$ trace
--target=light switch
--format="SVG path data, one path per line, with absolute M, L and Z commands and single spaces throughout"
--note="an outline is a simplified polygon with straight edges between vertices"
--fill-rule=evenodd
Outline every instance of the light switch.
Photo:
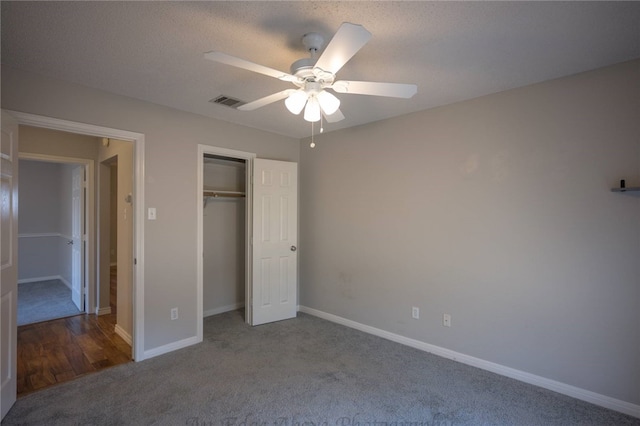
M 156 208 L 148 208 L 148 220 L 156 220 Z

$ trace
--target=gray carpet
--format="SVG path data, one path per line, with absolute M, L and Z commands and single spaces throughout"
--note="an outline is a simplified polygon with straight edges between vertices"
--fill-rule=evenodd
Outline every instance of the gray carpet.
M 555 393 L 448 360 L 304 314 L 294 319 L 252 328 L 244 324 L 239 311 L 205 318 L 203 343 L 142 362 L 121 365 L 20 398 L 2 423 L 8 425 L 131 425 L 310 426 L 548 425 L 640 425 L 640 420 Z
M 80 312 L 71 300 L 71 291 L 61 280 L 51 280 L 38 282 L 24 283 L 18 285 L 17 325 L 23 325 L 80 314 Z

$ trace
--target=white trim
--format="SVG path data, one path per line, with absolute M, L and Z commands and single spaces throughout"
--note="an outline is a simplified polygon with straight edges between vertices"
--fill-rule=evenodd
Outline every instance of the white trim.
M 203 197 L 204 185 L 204 168 L 203 155 L 209 154 L 241 159 L 245 159 L 246 185 L 245 240 L 245 300 L 250 300 L 252 276 L 251 271 L 251 250 L 252 202 L 251 179 L 253 167 L 253 160 L 257 155 L 253 153 L 234 150 L 207 145 L 198 144 L 196 165 L 197 169 L 197 243 L 197 307 L 196 318 L 197 324 L 196 343 L 203 341 L 203 320 L 204 316 L 203 307 L 203 286 L 204 248 L 203 234 L 204 230 L 203 219 L 204 201 Z M 245 312 L 245 322 L 251 324 L 251 312 L 249 308 Z
M 132 141 L 134 146 L 134 187 L 133 194 L 135 210 L 134 225 L 135 234 L 134 239 L 134 255 L 137 262 L 134 266 L 133 299 L 133 333 L 132 356 L 134 360 L 139 361 L 144 360 L 144 212 L 144 178 L 145 174 L 144 151 L 145 134 L 139 133 L 48 117 L 16 111 L 4 110 L 16 119 L 19 124 L 62 131 L 84 135 Z M 94 202 L 89 206 L 93 209 Z M 92 210 L 92 220 L 95 215 Z M 90 262 L 96 262 L 93 257 Z
M 20 279 L 16 282 L 19 284 L 24 284 L 36 282 L 55 280 L 62 280 L 62 277 L 59 275 L 55 275 L 53 276 L 48 276 L 29 278 L 24 279 Z
M 149 350 L 145 351 L 143 355 L 144 359 L 148 359 L 174 351 L 180 349 L 200 343 L 203 339 L 199 339 L 196 335 L 192 337 L 188 338 L 165 345 Z
M 132 345 L 132 339 L 131 335 L 124 330 L 119 324 L 116 324 L 114 328 L 114 332 L 121 337 L 124 341 L 130 345 Z
M 65 277 L 59 276 L 59 278 L 67 287 L 73 291 L 71 283 L 64 278 Z
M 383 330 L 328 313 L 304 306 L 300 306 L 299 311 L 305 313 L 373 335 L 405 345 L 449 359 L 485 370 L 523 382 L 547 389 L 581 400 L 626 414 L 640 418 L 640 406 L 570 385 L 529 373 L 467 355 Z
M 67 287 L 72 291 L 72 287 L 70 282 L 60 275 L 56 275 L 52 276 L 48 276 L 29 278 L 23 279 L 19 279 L 16 284 L 26 284 L 30 283 L 46 281 L 55 280 L 60 280 Z
M 203 317 L 207 317 L 227 312 L 232 311 L 234 311 L 244 307 L 246 303 L 242 302 L 237 303 L 207 310 L 203 312 Z
M 57 237 L 69 240 L 73 238 L 70 236 L 59 233 L 24 233 L 18 235 L 18 238 L 50 238 Z
M 111 314 L 111 307 L 109 306 L 110 307 L 106 307 L 100 308 L 101 307 L 96 307 L 96 315 L 98 316 Z

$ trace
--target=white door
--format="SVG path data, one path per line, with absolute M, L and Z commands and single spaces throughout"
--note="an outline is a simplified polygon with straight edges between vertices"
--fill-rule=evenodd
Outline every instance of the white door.
M 17 360 L 17 327 L 16 323 L 17 313 L 17 247 L 18 177 L 18 124 L 7 112 L 2 111 L 1 119 L 0 164 L 1 196 L 0 207 L 1 211 L 0 238 L 1 277 L 0 284 L 0 418 L 4 418 L 7 413 L 16 400 L 17 384 L 16 378 Z
M 297 163 L 260 159 L 255 159 L 253 178 L 253 251 L 252 255 L 253 269 L 253 279 L 251 291 L 251 324 L 256 325 L 295 317 L 297 310 Z
M 84 166 L 75 166 L 72 171 L 72 268 L 72 301 L 81 312 L 84 311 L 83 259 L 84 209 Z

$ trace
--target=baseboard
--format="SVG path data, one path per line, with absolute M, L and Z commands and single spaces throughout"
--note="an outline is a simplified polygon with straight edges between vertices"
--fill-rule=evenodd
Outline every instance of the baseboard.
M 18 279 L 17 283 L 20 284 L 28 283 L 45 281 L 62 279 L 63 278 L 59 275 L 54 275 L 56 276 L 47 276 L 31 278 L 23 279 Z
M 560 382 L 484 360 L 403 336 L 370 326 L 328 313 L 304 306 L 299 306 L 299 311 L 311 315 L 361 331 L 449 359 L 543 388 L 623 413 L 640 418 L 640 406 Z
M 67 287 L 73 291 L 71 283 L 61 276 L 58 277 L 58 279 L 64 283 Z
M 182 340 L 158 347 L 144 352 L 143 359 L 147 359 L 162 355 L 170 352 L 190 346 L 201 342 L 202 340 L 197 338 L 197 336 L 193 336 Z
M 203 317 L 207 317 L 227 312 L 236 310 L 244 307 L 245 303 L 244 302 L 240 302 L 240 303 L 233 304 L 207 310 L 203 312 Z
M 71 283 L 70 283 L 60 275 L 56 275 L 52 276 L 47 276 L 31 278 L 24 279 L 20 279 L 16 282 L 19 284 L 38 282 L 53 280 L 59 280 L 63 283 L 69 288 L 71 289 Z
M 110 306 L 108 307 L 100 308 L 96 308 L 96 313 L 98 316 L 111 314 L 111 308 Z
M 122 338 L 127 343 L 131 346 L 132 346 L 132 338 L 130 334 L 126 332 L 123 328 L 116 324 L 114 330 L 114 332 Z

